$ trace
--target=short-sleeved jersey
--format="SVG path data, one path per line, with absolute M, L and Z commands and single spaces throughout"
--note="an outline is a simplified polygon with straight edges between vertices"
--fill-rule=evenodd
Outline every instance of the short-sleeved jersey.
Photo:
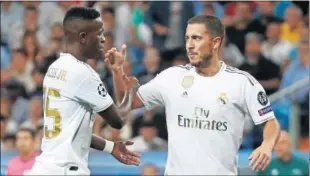
M 50 66 L 45 76 L 43 84 L 44 94 L 44 135 L 41 148 L 42 154 L 35 159 L 43 163 L 50 163 L 65 166 L 69 164 L 77 165 L 82 169 L 88 171 L 87 164 L 94 122 L 96 113 L 104 110 L 113 104 L 113 100 L 107 92 L 99 76 L 89 65 L 78 60 L 70 54 L 66 53 L 61 53 L 59 58 Z
M 246 118 L 251 117 L 255 124 L 260 124 L 275 117 L 269 101 L 262 86 L 249 74 L 229 66 L 223 62 L 220 71 L 215 75 L 211 77 L 204 77 L 199 75 L 191 65 L 171 67 L 163 71 L 148 83 L 140 87 L 138 91 L 138 95 L 145 106 L 148 109 L 158 106 L 165 106 L 168 134 L 168 143 L 169 147 L 166 169 L 166 175 L 237 175 L 237 169 L 238 151 L 242 141 L 243 129 Z

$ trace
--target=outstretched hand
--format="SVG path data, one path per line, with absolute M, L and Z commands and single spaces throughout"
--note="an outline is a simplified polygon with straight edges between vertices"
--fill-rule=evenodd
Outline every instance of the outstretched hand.
M 126 147 L 126 146 L 131 145 L 134 143 L 130 141 L 123 142 L 119 141 L 121 142 L 115 142 L 114 147 L 112 152 L 112 156 L 120 162 L 127 165 L 134 165 L 139 166 L 140 162 L 140 158 L 142 156 L 138 153 L 129 151 Z
M 124 43 L 122 46 L 121 52 L 117 51 L 117 49 L 116 48 L 112 48 L 105 54 L 105 58 L 104 62 L 105 64 L 111 72 L 120 71 L 125 60 L 126 59 L 127 47 Z
M 253 152 L 250 156 L 249 158 L 250 162 L 250 168 L 251 166 L 254 171 L 262 171 L 266 169 L 266 168 L 269 164 L 271 159 L 272 149 L 272 148 L 266 145 L 263 144 L 256 149 Z

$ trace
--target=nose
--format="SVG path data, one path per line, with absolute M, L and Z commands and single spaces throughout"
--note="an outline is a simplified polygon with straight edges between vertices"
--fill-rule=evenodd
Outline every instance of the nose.
M 106 40 L 104 36 L 103 35 L 100 41 L 102 44 L 105 43 Z
M 192 40 L 188 39 L 186 42 L 186 46 L 187 50 L 191 50 L 194 49 L 194 42 L 193 44 Z

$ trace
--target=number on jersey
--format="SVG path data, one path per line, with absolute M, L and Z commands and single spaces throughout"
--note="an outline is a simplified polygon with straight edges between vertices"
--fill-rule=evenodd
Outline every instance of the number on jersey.
M 50 98 L 52 97 L 56 98 L 60 98 L 61 96 L 59 91 L 55 89 L 49 88 L 45 88 L 44 86 L 43 90 L 44 94 L 43 93 L 44 103 L 44 111 L 45 115 L 44 130 L 44 135 L 46 139 L 51 139 L 56 137 L 60 134 L 61 130 L 61 117 L 60 113 L 58 109 L 52 108 L 50 106 Z

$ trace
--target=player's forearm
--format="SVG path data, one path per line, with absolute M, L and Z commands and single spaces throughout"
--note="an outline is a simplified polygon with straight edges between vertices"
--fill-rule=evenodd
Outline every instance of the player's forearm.
M 114 71 L 112 73 L 113 81 L 115 96 L 117 103 L 117 104 L 121 103 L 122 100 L 125 94 L 124 85 L 122 77 L 123 73 L 124 75 L 123 69 L 118 69 L 120 70 Z
M 94 133 L 92 136 L 91 143 L 90 147 L 101 151 L 105 151 L 109 153 L 111 153 L 113 149 L 113 145 L 110 144 L 108 147 L 107 142 L 105 139 L 104 139 L 100 137 L 95 135 Z M 107 141 L 110 143 L 112 143 L 111 141 Z
M 123 117 L 127 115 L 130 111 L 132 108 L 133 98 L 135 94 L 135 90 L 133 89 L 128 90 L 130 91 L 126 91 L 121 103 L 120 104 L 119 109 L 119 113 L 121 117 Z
M 102 151 L 105 147 L 106 141 L 102 138 L 93 134 L 92 137 L 91 143 L 90 147 L 95 149 L 100 150 Z
M 263 135 L 263 145 L 266 145 L 269 146 L 272 150 L 277 141 L 280 133 L 280 127 L 278 121 L 275 119 L 270 119 L 272 120 L 267 121 L 264 128 Z

